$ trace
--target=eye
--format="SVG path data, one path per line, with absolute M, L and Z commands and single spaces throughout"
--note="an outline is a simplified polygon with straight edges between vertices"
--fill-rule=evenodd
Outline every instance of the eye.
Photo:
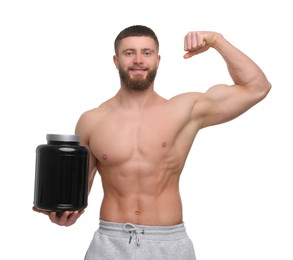
M 127 55 L 128 57 L 133 55 L 134 54 L 133 51 L 127 51 L 124 53 L 126 57 Z
M 151 56 L 152 55 L 152 51 L 148 50 L 144 52 L 144 55 L 147 56 Z

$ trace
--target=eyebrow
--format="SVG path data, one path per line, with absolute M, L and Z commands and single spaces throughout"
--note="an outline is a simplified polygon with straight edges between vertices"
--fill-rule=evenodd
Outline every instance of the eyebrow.
M 136 49 L 132 48 L 128 48 L 122 51 L 122 53 L 124 53 L 128 51 L 131 51 L 136 52 Z M 155 51 L 156 50 L 149 48 L 143 48 L 142 50 L 143 52 L 147 51 L 151 51 L 153 54 Z

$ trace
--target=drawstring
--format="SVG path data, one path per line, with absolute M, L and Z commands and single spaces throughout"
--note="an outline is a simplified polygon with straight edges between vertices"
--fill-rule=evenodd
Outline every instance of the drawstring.
M 134 225 L 130 223 L 125 223 L 127 224 L 124 224 L 123 228 L 126 232 L 130 233 L 129 244 L 131 243 L 133 235 L 135 234 L 136 236 L 136 241 L 138 246 L 139 244 L 139 239 L 141 234 L 144 234 L 144 230 L 139 228 Z

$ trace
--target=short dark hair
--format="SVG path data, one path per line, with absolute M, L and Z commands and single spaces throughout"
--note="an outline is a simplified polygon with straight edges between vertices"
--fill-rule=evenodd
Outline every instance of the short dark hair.
M 154 39 L 157 49 L 159 50 L 159 42 L 157 37 L 153 30 L 148 27 L 141 25 L 135 25 L 128 27 L 121 31 L 117 36 L 114 43 L 114 47 L 116 55 L 118 54 L 118 50 L 121 40 L 127 37 L 145 36 L 150 37 L 153 39 Z

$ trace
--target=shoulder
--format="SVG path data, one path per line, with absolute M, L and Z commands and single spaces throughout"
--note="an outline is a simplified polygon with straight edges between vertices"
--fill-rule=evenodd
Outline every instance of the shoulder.
M 183 101 L 189 101 L 193 102 L 198 100 L 202 95 L 204 93 L 196 92 L 185 92 L 187 93 L 182 93 L 175 96 L 170 99 L 170 101 L 176 101 L 174 102 L 180 101 L 178 102 Z
M 186 92 L 188 93 L 183 93 L 175 96 L 168 100 L 168 103 L 172 106 L 176 107 L 178 109 L 186 110 L 191 111 L 194 107 L 197 102 L 203 97 L 203 93 L 197 92 Z
M 96 108 L 94 108 L 84 112 L 81 114 L 77 123 L 78 124 L 87 124 L 92 123 L 90 122 L 100 114 L 99 112 L 100 108 L 98 107 Z
M 77 122 L 75 132 L 80 135 L 85 136 L 89 136 L 93 129 L 100 124 L 101 120 L 105 117 L 111 108 L 110 100 L 105 102 L 96 108 L 93 108 L 82 113 L 79 118 Z
M 190 122 L 194 118 L 194 108 L 198 102 L 199 102 L 203 95 L 203 93 L 197 92 L 185 92 L 187 93 L 182 93 L 178 95 L 174 96 L 165 102 L 164 107 L 165 112 L 170 115 L 171 114 L 173 119 L 179 124 L 182 123 L 182 124 L 186 124 Z
M 101 118 L 110 111 L 111 111 L 113 107 L 112 102 L 113 104 L 112 99 L 111 99 L 101 104 L 97 107 L 93 108 L 82 113 L 80 117 L 78 122 L 85 123 L 90 123 L 94 121 L 94 122 L 100 119 Z

